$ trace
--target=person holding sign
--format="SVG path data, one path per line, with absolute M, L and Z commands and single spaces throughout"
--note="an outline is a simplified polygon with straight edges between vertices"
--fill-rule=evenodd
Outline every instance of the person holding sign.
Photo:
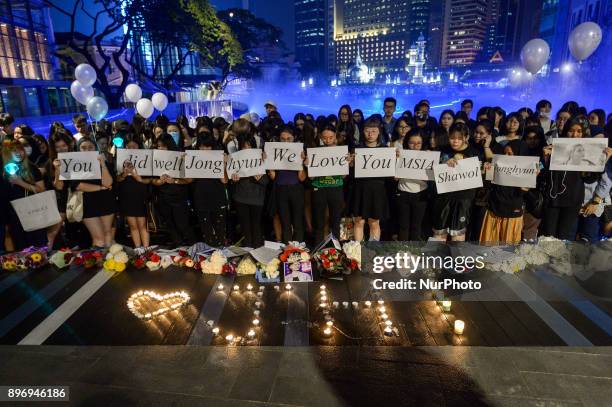
M 359 241 L 363 240 L 365 235 L 364 231 L 366 219 L 369 227 L 369 241 L 379 241 L 381 234 L 380 221 L 387 219 L 389 212 L 386 187 L 385 186 L 385 177 L 370 177 L 368 178 L 356 178 L 353 187 L 352 213 L 355 218 L 354 240 Z M 360 147 L 371 149 L 385 147 L 382 140 L 383 134 L 383 129 L 382 124 L 378 119 L 370 118 L 364 124 L 364 144 Z M 351 158 L 351 165 L 354 165 L 354 160 Z M 392 165 L 395 169 L 395 160 Z
M 275 190 L 272 196 L 274 197 L 277 210 L 280 218 L 282 230 L 282 240 L 285 244 L 291 241 L 304 242 L 304 188 L 302 183 L 306 180 L 306 172 L 303 167 L 300 171 L 290 170 L 268 170 L 268 174 L 270 178 L 274 183 Z M 296 142 L 294 131 L 291 127 L 284 127 L 280 134 L 279 139 L 280 143 L 291 143 Z M 302 163 L 306 156 L 303 151 L 300 158 Z
M 435 199 L 433 210 L 433 239 L 441 241 L 446 241 L 449 235 L 453 241 L 465 241 L 466 232 L 470 221 L 470 215 L 472 203 L 475 196 L 475 189 L 466 189 L 437 195 Z M 451 167 L 455 166 L 459 160 L 474 157 L 478 157 L 478 151 L 469 145 L 469 129 L 465 123 L 454 123 L 451 127 L 449 134 L 449 145 L 441 150 L 441 161 Z
M 399 225 L 398 239 L 401 241 L 422 241 L 422 228 L 428 201 L 428 185 L 427 181 L 402 178 L 398 180 L 396 197 L 396 201 Z M 411 150 L 423 151 L 423 141 L 422 130 L 416 128 L 409 131 L 403 141 L 401 148 Z M 398 158 L 400 153 L 398 149 Z
M 312 199 L 313 207 L 313 220 L 315 232 L 315 240 L 316 244 L 323 241 L 324 235 L 326 210 L 329 210 L 329 225 L 334 237 L 338 238 L 340 235 L 340 224 L 342 212 L 344 208 L 344 196 L 343 194 L 344 176 L 339 175 L 333 176 L 321 176 L 311 178 L 311 184 L 313 187 Z M 336 128 L 331 125 L 327 125 L 322 128 L 319 138 L 324 147 L 333 147 L 337 146 Z M 306 156 L 305 165 L 308 166 L 310 158 Z
M 7 202 L 45 191 L 45 186 L 40 170 L 28 160 L 26 152 L 22 144 L 18 141 L 4 140 L 2 150 L 3 176 L 2 182 L 6 185 L 6 196 L 1 198 L 7 200 Z M 8 220 L 8 224 L 15 250 L 19 251 L 31 246 L 43 246 L 47 240 L 45 230 L 38 230 L 30 232 L 25 232 L 17 214 L 11 205 L 7 205 L 9 213 Z
M 202 235 L 203 241 L 212 246 L 219 247 L 225 245 L 226 239 L 228 200 L 226 186 L 228 182 L 227 174 L 223 168 L 223 178 L 196 178 L 192 184 L 193 200 L 193 206 L 198 218 Z M 195 149 L 200 150 L 220 150 L 221 146 L 214 137 L 212 133 L 206 132 L 198 134 L 196 142 Z
M 92 245 L 99 248 L 108 247 L 112 245 L 114 239 L 113 232 L 113 225 L 116 209 L 116 198 L 112 190 L 113 181 L 113 177 L 106 163 L 105 156 L 101 153 L 98 157 L 101 173 L 101 179 L 97 180 L 77 181 L 72 181 L 72 190 L 83 192 L 83 223 L 88 230 L 92 239 Z M 91 152 L 98 151 L 98 147 L 94 140 L 88 137 L 82 137 L 77 144 L 77 151 L 84 152 Z
M 546 210 L 540 226 L 540 235 L 554 237 L 564 240 L 575 241 L 579 213 L 583 205 L 585 193 L 585 183 L 590 184 L 598 181 L 602 173 L 596 173 L 572 171 L 549 170 L 553 145 L 544 147 L 545 171 L 543 178 L 545 182 L 544 199 Z M 565 123 L 561 134 L 561 138 L 581 138 L 587 134 L 589 123 L 580 117 L 571 119 Z
M 150 240 L 146 217 L 147 213 L 149 186 L 151 182 L 151 178 L 141 176 L 132 162 L 126 159 L 123 163 L 119 163 L 122 169 L 117 177 L 119 206 L 120 212 L 126 219 L 130 230 L 130 233 L 136 252 L 141 253 L 150 246 Z M 141 141 L 133 135 L 128 135 L 125 145 L 126 149 L 131 150 L 144 149 Z
M 159 212 L 166 224 L 173 244 L 177 247 L 184 244 L 191 245 L 196 239 L 189 220 L 188 193 L 188 189 L 187 185 L 191 183 L 192 179 L 178 178 L 174 178 L 164 173 L 159 178 L 153 179 L 152 184 L 157 187 L 157 203 Z M 164 151 L 181 151 L 171 135 L 165 133 L 157 140 L 157 149 Z
M 523 228 L 523 209 L 525 201 L 524 195 L 530 188 L 524 188 L 507 186 L 492 184 L 488 199 L 488 204 L 482 224 L 479 241 L 485 244 L 516 244 L 520 242 Z M 527 155 L 528 151 L 527 145 L 521 140 L 516 139 L 507 142 L 504 148 L 505 155 L 516 156 Z M 486 163 L 485 168 L 491 166 L 491 163 Z
M 73 146 L 73 137 L 64 129 L 58 129 L 51 137 L 49 143 L 49 160 L 46 167 L 45 178 L 46 189 L 55 189 L 58 210 L 64 222 L 66 219 L 66 210 L 68 199 L 68 183 L 60 179 L 60 169 L 61 163 L 58 158 L 58 153 L 66 153 L 71 151 Z M 56 225 L 49 227 L 47 231 L 48 247 L 52 249 L 56 238 L 60 231 L 63 221 Z

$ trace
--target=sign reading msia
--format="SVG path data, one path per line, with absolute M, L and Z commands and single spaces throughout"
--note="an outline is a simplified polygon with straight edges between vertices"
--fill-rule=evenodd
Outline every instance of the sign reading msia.
M 153 161 L 153 175 L 158 176 L 167 175 L 173 178 L 183 178 L 184 174 L 184 159 L 183 157 L 184 153 L 180 152 L 160 150 L 154 150 Z
M 261 149 L 244 149 L 231 154 L 226 166 L 228 176 L 231 177 L 236 174 L 241 177 L 248 177 L 265 174 L 265 169 L 263 164 L 262 153 Z
M 477 157 L 463 159 L 458 160 L 454 167 L 444 164 L 434 165 L 433 169 L 438 194 L 483 187 L 480 165 L 480 163 Z
M 224 177 L 225 162 L 224 159 L 224 152 L 220 150 L 189 150 L 186 152 L 185 163 L 185 178 L 201 178 L 218 179 Z
M 336 146 L 332 147 L 307 148 L 308 162 L 308 176 L 313 177 L 326 176 L 345 175 L 349 175 L 348 150 L 348 146 Z
M 355 149 L 355 178 L 381 177 L 394 177 L 395 175 L 396 160 L 397 150 L 392 147 L 383 147 L 381 148 L 359 148 Z
M 123 172 L 124 164 L 127 161 L 132 163 L 137 172 L 141 176 L 153 176 L 153 150 L 125 149 L 117 149 L 117 172 L 119 173 Z
M 303 150 L 303 143 L 275 142 L 268 142 L 263 146 L 266 154 L 265 168 L 273 170 L 293 170 L 298 171 L 302 170 L 303 166 L 302 154 Z
M 440 152 L 436 152 L 413 150 L 400 150 L 400 156 L 397 160 L 396 167 L 396 178 L 418 180 L 434 180 L 433 170 L 433 166 L 438 164 L 440 160 Z
M 101 168 L 99 160 L 98 162 L 99 153 L 94 151 L 95 152 L 78 152 L 58 153 L 58 159 L 60 162 L 60 180 L 90 180 L 101 179 Z

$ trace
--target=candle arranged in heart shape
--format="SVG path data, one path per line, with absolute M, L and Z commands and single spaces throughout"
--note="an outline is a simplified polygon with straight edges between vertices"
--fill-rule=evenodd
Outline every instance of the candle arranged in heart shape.
M 178 291 L 162 295 L 153 291 L 145 290 L 140 290 L 130 296 L 127 302 L 128 309 L 139 319 L 148 320 L 178 309 L 187 304 L 190 300 L 190 296 L 184 291 Z

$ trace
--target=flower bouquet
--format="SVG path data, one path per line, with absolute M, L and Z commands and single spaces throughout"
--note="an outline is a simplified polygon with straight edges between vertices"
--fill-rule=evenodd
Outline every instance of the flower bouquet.
M 113 244 L 110 248 L 108 253 L 107 253 L 105 261 L 103 265 L 106 270 L 112 271 L 121 272 L 125 270 L 129 261 L 129 258 L 122 245 L 117 244 Z
M 27 269 L 38 269 L 44 267 L 48 262 L 46 248 L 36 248 L 32 247 L 20 252 L 23 256 L 23 262 Z
M 216 250 L 208 257 L 200 262 L 200 267 L 203 274 L 220 274 L 224 273 L 224 267 L 227 263 L 227 259 L 221 250 Z
M 78 253 L 73 260 L 73 264 L 77 266 L 82 266 L 86 269 L 92 269 L 98 266 L 100 266 L 104 258 L 103 252 L 99 250 L 89 250 L 83 251 Z
M 8 254 L 0 257 L 0 263 L 3 271 L 7 271 L 28 270 L 23 261 L 23 258 L 16 253 L 11 253 L 13 254 Z
M 361 244 L 355 241 L 345 242 L 342 248 L 345 255 L 345 266 L 347 270 L 352 271 L 356 271 L 361 269 Z
M 322 274 L 337 275 L 343 272 L 344 268 L 345 257 L 341 250 L 331 247 L 333 248 L 325 248 L 316 253 L 314 257 L 322 272 Z
M 258 282 L 263 283 L 275 283 L 280 282 L 280 275 L 279 268 L 281 261 L 277 258 L 275 258 L 266 264 L 260 263 L 258 261 L 257 266 L 256 277 Z
M 74 253 L 68 248 L 62 248 L 53 254 L 49 259 L 49 263 L 56 267 L 56 268 L 61 269 L 68 267 L 73 261 L 75 257 Z
M 183 250 L 179 250 L 177 255 L 173 256 L 172 259 L 174 264 L 181 267 L 194 268 L 195 263 L 191 257 L 189 255 L 187 251 Z
M 236 271 L 238 275 L 252 275 L 256 274 L 257 267 L 255 262 L 247 255 L 239 262 Z

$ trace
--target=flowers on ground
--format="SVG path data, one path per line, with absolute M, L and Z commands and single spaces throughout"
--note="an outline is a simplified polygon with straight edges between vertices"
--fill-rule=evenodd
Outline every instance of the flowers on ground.
M 249 257 L 247 256 L 242 259 L 238 265 L 236 270 L 238 275 L 254 275 L 256 272 L 257 268 L 255 262 Z
M 326 272 L 330 273 L 335 274 L 342 272 L 343 268 L 343 264 L 345 257 L 343 253 L 339 250 L 335 248 L 325 248 L 315 254 L 314 258 L 322 269 Z
M 219 250 L 215 250 L 209 257 L 199 263 L 203 274 L 222 274 L 224 267 L 227 263 L 227 259 L 223 252 Z

